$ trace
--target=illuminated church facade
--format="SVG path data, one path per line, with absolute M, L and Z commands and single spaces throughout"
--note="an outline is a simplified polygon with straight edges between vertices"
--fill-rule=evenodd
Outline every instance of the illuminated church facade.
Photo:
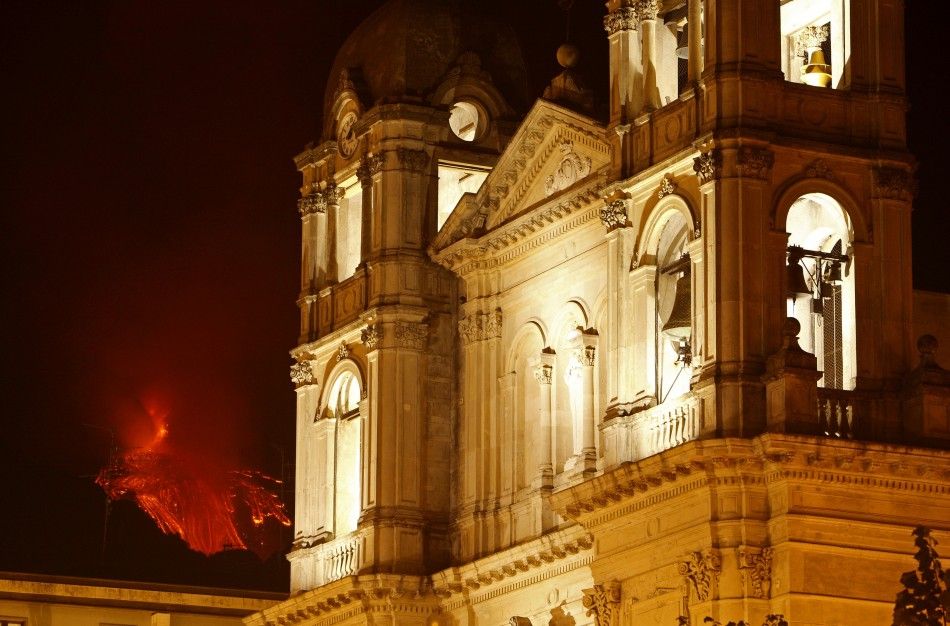
M 935 362 L 938 339 L 950 345 L 950 298 L 912 290 L 910 234 L 914 162 L 906 147 L 902 0 L 610 0 L 605 8 L 605 45 L 609 47 L 609 112 L 599 116 L 573 70 L 577 50 L 565 45 L 557 53 L 564 69 L 535 103 L 526 101 L 524 60 L 509 28 L 478 15 L 473 2 L 391 0 L 365 20 L 343 45 L 330 73 L 322 141 L 300 153 L 302 241 L 301 332 L 291 371 L 297 398 L 296 515 L 289 599 L 244 620 L 248 625 L 605 626 L 703 624 L 704 618 L 760 624 L 778 613 L 794 624 L 888 624 L 901 572 L 912 568 L 910 528 L 923 523 L 950 540 L 950 375 Z

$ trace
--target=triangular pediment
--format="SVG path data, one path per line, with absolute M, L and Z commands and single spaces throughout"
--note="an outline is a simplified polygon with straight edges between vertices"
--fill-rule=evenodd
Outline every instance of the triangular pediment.
M 495 166 L 476 194 L 464 194 L 433 243 L 432 249 L 440 250 L 463 238 L 476 237 L 529 211 L 532 207 L 575 189 L 609 166 L 611 159 L 611 146 L 607 141 L 604 127 L 588 117 L 545 100 L 539 100 L 527 115 Z

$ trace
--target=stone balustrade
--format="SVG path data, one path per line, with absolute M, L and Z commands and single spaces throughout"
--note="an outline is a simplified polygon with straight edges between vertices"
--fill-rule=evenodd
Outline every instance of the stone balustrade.
M 323 552 L 324 572 L 324 584 L 358 573 L 361 565 L 361 558 L 362 552 L 361 548 L 362 538 L 358 535 L 356 536 L 346 537 L 330 542 L 324 546 Z
M 855 437 L 855 433 L 860 430 L 855 420 L 857 416 L 855 411 L 856 401 L 855 392 L 843 390 L 819 387 L 817 391 L 818 401 L 817 405 L 818 423 L 818 433 L 828 436 L 850 439 Z
M 703 403 L 690 393 L 675 400 L 628 415 L 622 415 L 605 424 L 602 429 L 606 440 L 607 465 L 614 465 L 622 462 L 642 459 L 659 453 L 698 438 L 701 434 Z

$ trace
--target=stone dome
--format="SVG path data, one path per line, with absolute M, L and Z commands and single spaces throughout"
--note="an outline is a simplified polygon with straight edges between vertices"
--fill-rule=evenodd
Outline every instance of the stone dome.
M 523 111 L 528 103 L 525 65 L 519 44 L 510 25 L 480 15 L 476 3 L 469 0 L 389 0 L 360 24 L 341 47 L 329 74 L 326 95 L 326 111 L 330 111 L 342 72 L 346 70 L 365 106 L 370 107 L 377 103 L 425 101 L 457 64 L 462 53 L 473 52 L 478 55 L 482 69 L 491 76 L 492 82 L 513 109 Z

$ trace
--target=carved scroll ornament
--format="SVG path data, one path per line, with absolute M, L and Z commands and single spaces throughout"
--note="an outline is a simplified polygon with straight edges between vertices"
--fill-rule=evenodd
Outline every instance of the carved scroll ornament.
M 297 386 L 312 383 L 314 378 L 311 366 L 307 360 L 303 362 L 292 364 L 290 370 L 290 376 L 293 383 Z
M 375 350 L 378 346 L 381 334 L 378 325 L 372 324 L 364 328 L 361 332 L 361 341 L 368 351 Z
M 628 216 L 626 204 L 626 200 L 620 199 L 610 201 L 606 202 L 600 213 L 600 217 L 603 223 L 609 232 L 626 225 L 628 220 Z
M 686 559 L 678 564 L 678 572 L 691 583 L 695 591 L 698 601 L 703 602 L 710 599 L 721 570 L 721 559 L 718 554 L 710 550 L 701 552 L 697 551 L 688 555 Z
M 548 176 L 545 181 L 545 196 L 550 196 L 557 192 L 567 188 L 589 175 L 591 171 L 592 162 L 590 157 L 580 155 L 575 151 L 571 142 L 565 141 L 560 144 L 559 148 L 563 156 L 555 172 Z
M 719 178 L 721 174 L 721 155 L 717 149 L 713 149 L 702 153 L 694 159 L 694 171 L 702 184 L 710 182 Z
M 478 341 L 500 337 L 502 328 L 502 313 L 500 308 L 496 308 L 493 312 L 477 312 L 458 321 L 459 332 L 464 344 L 469 344 Z
M 614 626 L 620 607 L 621 591 L 619 582 L 614 581 L 601 584 L 596 584 L 592 588 L 583 590 L 583 605 L 586 610 L 586 615 L 595 617 L 596 626 Z
M 772 548 L 764 548 L 760 549 L 741 546 L 738 550 L 738 567 L 744 580 L 750 582 L 753 598 L 768 599 L 770 594 L 772 562 Z

